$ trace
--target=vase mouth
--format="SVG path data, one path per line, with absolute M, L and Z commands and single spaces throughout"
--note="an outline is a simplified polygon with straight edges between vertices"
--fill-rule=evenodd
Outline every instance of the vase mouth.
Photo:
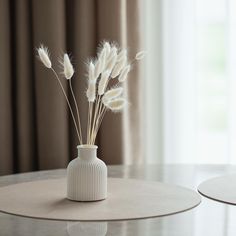
M 81 144 L 83 145 L 78 145 L 77 148 L 80 149 L 96 149 L 99 147 L 97 145 L 85 144 Z

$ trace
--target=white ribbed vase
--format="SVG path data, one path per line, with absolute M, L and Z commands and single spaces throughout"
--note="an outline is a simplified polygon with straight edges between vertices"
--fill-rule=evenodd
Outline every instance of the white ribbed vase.
M 78 201 L 93 201 L 104 200 L 107 196 L 107 168 L 104 162 L 97 158 L 97 146 L 93 145 L 80 145 L 76 148 L 78 148 L 78 157 L 70 162 L 67 168 L 67 198 L 71 200 Z

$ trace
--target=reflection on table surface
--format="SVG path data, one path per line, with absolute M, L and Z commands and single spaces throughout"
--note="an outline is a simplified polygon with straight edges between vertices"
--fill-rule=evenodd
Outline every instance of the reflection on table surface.
M 45 236 L 69 236 L 79 236 L 122 235 L 135 235 L 139 236 L 152 235 L 175 236 L 179 235 L 183 236 L 187 235 L 226 236 L 236 235 L 236 226 L 235 222 L 236 216 L 236 206 L 228 205 L 213 201 L 206 198 L 202 198 L 202 202 L 197 208 L 182 213 L 164 217 L 141 220 L 125 221 L 103 222 L 67 222 L 61 221 L 43 220 L 27 218 L 0 213 L 0 235 L 7 236 L 26 236 L 30 235 Z M 217 165 L 149 165 L 147 166 L 109 166 L 109 176 L 113 177 L 134 178 L 159 181 L 181 185 L 189 188 L 196 189 L 199 183 L 209 178 L 231 173 L 236 173 L 236 166 Z M 45 171 L 0 177 L 0 186 L 5 186 L 10 184 L 42 179 L 53 178 L 59 178 L 65 176 L 65 170 L 56 170 L 54 171 Z

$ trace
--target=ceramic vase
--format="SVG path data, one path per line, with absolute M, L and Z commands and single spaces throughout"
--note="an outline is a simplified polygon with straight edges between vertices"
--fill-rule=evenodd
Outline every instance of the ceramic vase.
M 78 148 L 78 157 L 70 162 L 67 168 L 67 198 L 71 200 L 78 201 L 95 201 L 102 200 L 106 199 L 107 195 L 107 168 L 104 162 L 97 157 L 97 146 L 93 145 L 80 145 L 76 148 Z

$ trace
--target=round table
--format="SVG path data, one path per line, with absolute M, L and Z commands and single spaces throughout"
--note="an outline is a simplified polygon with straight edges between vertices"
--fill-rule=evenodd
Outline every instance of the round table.
M 90 235 L 119 235 L 163 235 L 167 236 L 188 235 L 203 236 L 201 235 L 216 236 L 235 235 L 236 231 L 235 216 L 236 218 L 236 207 L 216 202 L 203 197 L 201 205 L 189 211 L 174 215 L 164 217 L 141 220 L 104 222 L 70 222 L 47 220 L 34 219 L 16 216 L 0 213 L 0 234 L 6 236 L 29 236 L 34 235 L 41 236 L 61 236 Z M 227 174 L 231 174 L 236 173 L 236 166 L 218 165 L 148 165 L 146 166 L 109 166 L 108 171 L 109 177 L 116 177 L 142 179 L 156 181 L 160 181 L 173 184 L 181 185 L 185 187 L 191 188 L 196 190 L 198 185 L 203 181 L 209 178 Z M 29 173 L 5 176 L 0 177 L 0 186 L 6 186 L 11 184 L 43 179 L 64 177 L 66 172 L 63 168 L 59 170 L 34 172 Z M 214 222 L 214 227 L 209 226 Z

